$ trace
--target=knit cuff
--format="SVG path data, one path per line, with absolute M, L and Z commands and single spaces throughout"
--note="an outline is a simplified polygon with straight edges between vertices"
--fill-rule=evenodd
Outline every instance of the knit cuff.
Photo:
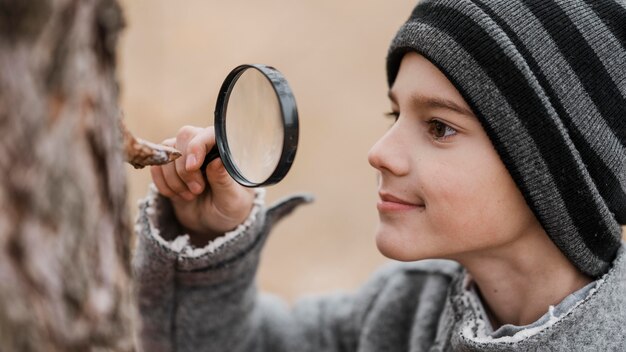
M 265 200 L 265 189 L 259 188 L 255 189 L 255 196 L 250 214 L 244 221 L 233 230 L 225 233 L 211 241 L 202 247 L 196 247 L 190 242 L 190 238 L 176 218 L 171 207 L 170 201 L 165 197 L 159 194 L 155 186 L 151 183 L 148 195 L 140 203 L 140 209 L 145 215 L 145 221 L 139 222 L 137 226 L 143 226 L 147 228 L 137 228 L 135 232 L 149 234 L 150 239 L 157 242 L 164 249 L 173 253 L 182 258 L 196 258 L 217 253 L 230 243 L 235 242 L 238 236 L 242 236 L 257 221 Z
M 291 196 L 280 201 L 268 209 L 264 206 L 265 189 L 256 189 L 253 207 L 247 219 L 235 229 L 215 239 L 204 246 L 199 248 L 192 245 L 187 234 L 176 218 L 169 199 L 159 194 L 153 184 L 146 198 L 140 202 L 140 214 L 135 228 L 139 238 L 139 252 L 147 252 L 143 257 L 153 257 L 148 261 L 153 265 L 159 262 L 174 269 L 177 283 L 194 285 L 199 284 L 204 285 L 226 281 L 236 277 L 254 276 L 261 250 L 272 225 L 284 217 L 299 205 L 312 201 L 312 197 L 305 195 Z M 148 271 L 161 270 L 153 266 Z

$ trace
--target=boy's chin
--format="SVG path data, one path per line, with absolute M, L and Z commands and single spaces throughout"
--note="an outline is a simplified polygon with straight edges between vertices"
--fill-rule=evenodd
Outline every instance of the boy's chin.
M 409 262 L 424 259 L 434 258 L 436 253 L 427 250 L 421 244 L 417 243 L 418 239 L 412 239 L 402 236 L 402 234 L 390 228 L 386 228 L 383 224 L 380 224 L 375 237 L 376 239 L 376 245 L 380 253 L 386 257 L 395 260 Z

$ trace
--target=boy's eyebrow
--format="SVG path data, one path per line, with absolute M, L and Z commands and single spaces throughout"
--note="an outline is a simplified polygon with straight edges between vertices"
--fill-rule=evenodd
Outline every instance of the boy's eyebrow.
M 454 102 L 450 100 L 441 97 L 427 96 L 420 94 L 416 93 L 411 96 L 412 103 L 419 106 L 423 106 L 434 109 L 437 108 L 450 110 L 471 117 L 475 117 L 474 113 L 466 108 L 461 106 Z M 394 93 L 390 90 L 388 93 L 389 99 L 393 102 L 397 102 Z

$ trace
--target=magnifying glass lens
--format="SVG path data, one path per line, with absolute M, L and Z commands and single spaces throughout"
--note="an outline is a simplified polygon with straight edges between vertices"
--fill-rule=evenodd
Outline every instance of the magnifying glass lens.
M 281 158 L 284 140 L 284 128 L 280 102 L 272 84 L 259 70 L 251 68 L 242 72 L 232 87 L 225 111 L 224 121 L 226 138 L 232 163 L 243 177 L 252 183 L 262 183 L 268 179 L 276 169 Z

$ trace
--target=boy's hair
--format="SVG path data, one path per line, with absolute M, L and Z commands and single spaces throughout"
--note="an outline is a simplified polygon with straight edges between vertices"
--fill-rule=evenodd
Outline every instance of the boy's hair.
M 457 88 L 476 114 L 502 160 L 534 213 L 552 240 L 581 271 L 592 276 L 598 276 L 606 272 L 621 243 L 621 224 L 626 224 L 626 24 L 626 2 L 619 0 L 433 0 L 419 3 L 408 20 L 400 29 L 390 47 L 387 60 L 388 84 L 393 85 L 403 56 L 407 51 L 417 51 L 438 67 Z

